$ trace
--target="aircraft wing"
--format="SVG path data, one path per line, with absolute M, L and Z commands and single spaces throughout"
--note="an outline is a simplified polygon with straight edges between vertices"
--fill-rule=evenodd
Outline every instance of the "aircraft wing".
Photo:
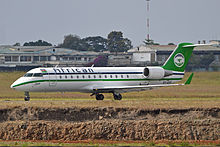
M 193 76 L 193 72 L 188 79 L 184 84 L 166 84 L 150 85 L 145 85 L 129 86 L 109 86 L 97 87 L 93 87 L 93 91 L 101 93 L 117 92 L 120 93 L 135 91 L 139 91 L 150 90 L 155 88 L 164 87 L 177 86 L 181 86 L 190 84 Z
M 177 86 L 181 86 L 186 84 L 162 84 L 160 85 L 148 85 L 132 86 L 110 86 L 98 87 L 94 87 L 94 89 L 93 90 L 100 93 L 104 93 L 115 92 L 121 93 L 135 91 L 139 91 L 150 90 L 156 88 L 162 87 Z

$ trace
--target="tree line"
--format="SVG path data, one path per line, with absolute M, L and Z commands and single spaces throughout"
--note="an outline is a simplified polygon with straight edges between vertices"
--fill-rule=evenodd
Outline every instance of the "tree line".
M 120 31 L 113 31 L 108 34 L 107 38 L 106 38 L 99 36 L 95 36 L 91 37 L 81 38 L 77 35 L 73 35 L 71 34 L 64 36 L 64 38 L 63 43 L 59 44 L 58 47 L 74 49 L 74 50 L 83 51 L 91 51 L 100 52 L 105 51 L 116 52 L 123 52 L 128 50 L 132 48 L 133 47 L 132 44 L 131 40 L 128 39 L 123 37 L 123 33 Z M 39 40 L 35 42 L 26 42 L 22 45 L 25 46 L 52 46 L 52 44 L 45 41 Z M 16 43 L 15 46 L 20 45 L 19 43 Z

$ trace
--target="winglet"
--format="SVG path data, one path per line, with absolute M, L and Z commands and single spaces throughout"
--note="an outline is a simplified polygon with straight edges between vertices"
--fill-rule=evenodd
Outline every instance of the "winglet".
M 189 85 L 191 83 L 194 73 L 192 73 L 185 83 L 185 85 Z

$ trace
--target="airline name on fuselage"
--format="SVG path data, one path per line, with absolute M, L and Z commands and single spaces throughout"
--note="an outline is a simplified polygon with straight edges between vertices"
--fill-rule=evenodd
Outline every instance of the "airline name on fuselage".
M 90 68 L 53 68 L 54 72 L 57 73 L 94 73 L 94 70 Z

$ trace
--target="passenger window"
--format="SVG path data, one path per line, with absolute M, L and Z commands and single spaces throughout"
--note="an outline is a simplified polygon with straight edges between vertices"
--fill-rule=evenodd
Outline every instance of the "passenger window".
M 96 75 L 94 75 L 94 78 L 96 78 Z
M 115 78 L 118 78 L 117 74 L 116 76 L 115 74 Z
M 99 76 L 100 80 L 102 77 L 100 74 Z
M 91 78 L 89 74 L 88 77 L 89 78 Z
M 79 79 L 79 76 L 77 76 L 77 79 Z
M 129 78 L 129 75 L 127 75 L 127 78 Z
M 73 79 L 73 76 L 71 74 L 71 79 Z
M 83 78 L 85 78 L 84 74 L 82 77 Z
M 112 78 L 112 75 L 110 75 L 110 78 Z
M 121 75 L 121 78 L 123 78 L 123 75 Z
M 64 77 L 67 79 L 67 76 Z
M 60 76 L 60 79 L 62 79 L 62 76 Z
M 105 75 L 105 78 L 107 78 L 107 75 Z

